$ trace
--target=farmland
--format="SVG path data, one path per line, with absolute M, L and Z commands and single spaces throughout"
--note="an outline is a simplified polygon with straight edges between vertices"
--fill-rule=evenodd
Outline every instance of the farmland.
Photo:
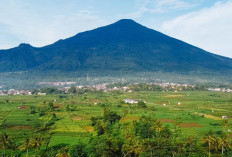
M 128 92 L 120 91 L 106 92 L 96 91 L 94 92 L 87 92 L 80 94 L 60 94 L 40 96 L 36 95 L 26 96 L 0 96 L 0 130 L 1 134 L 5 133 L 14 140 L 18 148 L 20 147 L 27 137 L 33 137 L 37 136 L 43 138 L 43 141 L 38 149 L 32 148 L 29 151 L 29 156 L 35 153 L 39 156 L 45 156 L 45 150 L 50 149 L 50 153 L 53 147 L 55 154 L 61 153 L 56 149 L 64 149 L 68 153 L 72 146 L 80 144 L 80 141 L 84 143 L 90 139 L 95 137 L 102 136 L 106 134 L 110 134 L 107 138 L 113 134 L 118 134 L 113 131 L 109 133 L 106 129 L 107 125 L 104 116 L 111 112 L 114 117 L 117 113 L 121 118 L 115 118 L 118 120 L 117 125 L 123 127 L 120 134 L 126 134 L 125 132 L 133 130 L 133 125 L 138 124 L 143 121 L 143 118 L 149 118 L 144 122 L 154 121 L 155 125 L 161 123 L 163 128 L 167 127 L 174 133 L 181 131 L 181 138 L 196 138 L 204 150 L 199 151 L 207 156 L 207 146 L 200 142 L 209 132 L 213 132 L 215 136 L 219 136 L 225 133 L 229 136 L 229 141 L 232 135 L 228 131 L 232 130 L 231 118 L 232 114 L 232 97 L 231 93 L 226 93 L 199 91 L 185 91 L 179 92 L 171 91 L 167 92 L 153 91 L 138 91 Z M 128 98 L 142 100 L 146 105 L 141 107 L 137 104 L 132 104 L 124 103 L 123 100 Z M 98 125 L 93 125 L 93 118 L 101 122 L 102 126 L 106 125 L 102 134 L 99 131 Z M 26 149 L 15 149 L 13 153 L 20 155 L 26 156 Z M 215 154 L 220 154 L 221 150 L 210 150 Z M 146 150 L 141 149 L 138 154 L 133 152 L 136 157 Z M 223 120 L 221 116 L 227 116 L 229 119 Z M 230 153 L 231 151 L 225 147 L 225 152 Z M 6 149 L 6 154 L 10 154 L 10 149 Z M 116 127 L 114 122 L 110 122 L 111 126 Z M 144 156 L 150 156 L 145 153 Z

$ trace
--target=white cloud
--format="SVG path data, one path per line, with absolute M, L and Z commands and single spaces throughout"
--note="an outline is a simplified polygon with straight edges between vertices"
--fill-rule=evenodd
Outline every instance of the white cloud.
M 137 4 L 136 6 L 137 10 L 133 12 L 129 13 L 126 15 L 124 15 L 126 19 L 127 18 L 132 18 L 132 19 L 141 17 L 145 12 L 149 11 L 149 8 L 148 10 L 147 6 L 150 2 L 150 0 L 146 0 L 142 1 L 141 0 L 137 0 L 136 4 Z
M 151 7 L 150 12 L 154 13 L 158 12 L 159 13 L 172 11 L 179 10 L 186 10 L 194 7 L 198 4 L 194 3 L 189 3 L 185 1 L 181 0 L 154 0 L 156 1 L 152 1 L 154 6 L 154 8 L 152 8 Z
M 21 3 L 15 0 L 16 1 L 6 1 L 0 5 L 0 35 L 1 33 L 0 42 L 0 48 L 9 48 L 17 45 L 22 42 L 29 43 L 33 45 L 38 47 L 50 44 L 60 39 L 67 38 L 74 35 L 79 32 L 90 30 L 107 23 L 96 15 L 96 12 L 87 10 L 78 10 L 66 12 L 58 11 L 58 13 L 54 13 L 47 8 L 47 10 L 39 7 L 35 9 L 35 4 L 25 3 L 27 2 Z
M 214 53 L 226 56 L 232 57 L 232 48 L 231 44 L 232 38 L 232 0 L 230 0 L 224 3 L 216 3 L 213 7 L 205 9 L 195 12 L 180 16 L 170 21 L 164 22 L 161 29 L 162 32 L 197 46 Z
M 144 0 L 138 0 L 137 3 L 137 10 L 134 12 L 128 14 L 127 16 L 130 18 L 137 18 L 142 17 L 144 13 L 165 13 L 180 10 L 187 10 L 194 7 L 198 5 L 197 3 L 191 3 L 181 0 Z

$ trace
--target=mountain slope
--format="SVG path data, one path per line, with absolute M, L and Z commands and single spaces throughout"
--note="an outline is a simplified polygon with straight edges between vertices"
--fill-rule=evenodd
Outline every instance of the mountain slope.
M 37 70 L 35 71 L 56 71 L 65 72 L 82 71 L 86 72 L 91 71 L 99 71 L 97 72 L 108 71 L 116 72 L 119 71 L 133 71 L 137 72 L 142 71 L 151 72 L 155 71 L 188 73 L 189 72 L 200 72 L 204 73 L 206 71 L 212 73 L 217 72 L 228 72 L 232 70 L 232 59 L 210 53 L 181 41 L 170 37 L 151 29 L 145 27 L 131 20 L 124 19 L 110 25 L 78 34 L 70 38 L 64 40 L 60 40 L 53 44 L 40 48 L 36 48 L 26 44 L 22 44 L 18 47 L 7 50 L 0 50 L 0 72 Z

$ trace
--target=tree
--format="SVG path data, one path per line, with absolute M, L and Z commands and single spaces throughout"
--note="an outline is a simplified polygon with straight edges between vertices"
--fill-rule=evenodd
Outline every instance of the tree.
M 52 94 L 60 94 L 61 93 L 57 88 L 53 87 L 48 87 L 46 88 L 41 88 L 40 91 L 41 93 Z
M 163 128 L 163 125 L 161 121 L 156 121 L 155 125 L 155 129 L 158 133 L 159 132 L 162 130 L 163 130 L 164 126 Z
M 0 139 L 2 147 L 2 157 L 5 157 L 5 151 L 9 142 L 10 138 L 10 136 L 6 133 L 4 133 L 0 135 Z
M 228 119 L 224 119 L 222 122 L 222 125 L 224 128 L 228 128 L 229 126 L 229 120 Z
M 212 146 L 214 143 L 215 139 L 211 130 L 207 135 L 208 136 L 203 137 L 203 142 L 207 144 L 208 146 L 208 156 L 210 157 L 211 156 L 211 152 Z
M 228 136 L 224 135 L 223 134 L 220 138 L 219 136 L 218 142 L 219 140 L 218 145 L 218 146 L 221 150 L 221 154 L 223 157 L 225 150 L 225 148 L 227 148 L 231 149 L 232 146 L 229 140 Z
M 31 147 L 30 140 L 31 139 L 27 137 L 26 139 L 25 137 L 24 143 L 19 147 L 20 151 L 25 151 L 26 149 L 26 157 L 28 157 L 29 150 Z
M 70 104 L 66 105 L 65 109 L 67 110 L 65 111 L 70 111 L 70 106 L 68 105 Z
M 31 141 L 31 145 L 33 149 L 34 147 L 35 151 L 35 155 L 36 157 L 39 150 L 40 146 L 41 147 L 43 139 L 42 141 L 42 138 L 39 136 L 35 136 Z
M 13 157 L 13 152 L 14 154 L 17 149 L 17 146 L 13 140 L 10 140 L 8 144 L 8 149 L 12 150 L 11 151 L 11 157 Z
M 132 156 L 139 156 L 140 152 L 142 152 L 143 148 L 142 144 L 139 141 L 138 137 L 135 136 L 131 134 L 130 134 L 126 136 L 126 138 L 125 142 L 122 147 L 122 152 L 124 157 L 129 156 L 127 155 Z
M 76 87 L 72 86 L 68 91 L 68 93 L 73 94 L 77 93 L 77 91 Z
M 156 124 L 153 123 L 155 122 L 151 120 L 151 118 L 143 116 L 139 119 L 140 120 L 133 123 L 133 124 L 135 131 L 135 135 L 140 137 L 142 139 L 150 138 L 152 134 L 153 130 L 154 131 L 156 130 L 151 128 Z
M 59 149 L 58 154 L 56 154 L 56 157 L 69 157 L 68 151 L 68 147 L 63 147 Z
M 187 139 L 183 139 L 185 142 L 186 153 L 189 153 L 185 155 L 190 156 L 194 154 L 197 154 L 199 150 L 198 151 L 199 148 L 197 144 L 197 142 L 196 138 L 195 138 L 191 136 L 190 135 Z
M 122 145 L 120 139 L 116 138 L 115 136 L 113 137 L 109 137 L 105 134 L 100 136 L 94 137 L 92 137 L 88 143 L 87 147 L 86 148 L 86 152 L 88 152 L 88 156 L 95 156 L 112 157 L 110 156 L 118 157 L 122 156 L 121 153 L 121 149 Z
M 52 120 L 53 121 L 57 121 L 58 119 L 55 113 L 52 113 L 51 121 Z
M 139 108 L 146 108 L 147 107 L 145 103 L 143 102 L 145 101 L 139 101 L 137 105 L 138 105 Z
M 54 107 L 54 105 L 52 101 L 49 101 L 48 104 L 50 111 L 52 111 Z
M 94 128 L 97 132 L 98 136 L 103 135 L 105 132 L 106 128 L 103 123 L 102 121 L 97 121 L 96 126 L 95 124 Z
M 46 135 L 46 137 L 44 139 L 45 149 L 42 156 L 47 156 L 47 152 L 49 148 L 49 146 L 51 139 L 51 135 L 49 134 L 50 135 Z
M 78 144 L 74 145 L 76 146 L 71 147 L 71 149 L 69 151 L 70 157 L 87 157 L 87 152 L 85 150 L 86 145 L 83 143 L 79 141 Z
M 109 110 L 105 108 L 104 111 L 103 116 L 103 120 L 105 123 L 109 123 L 110 125 L 120 120 L 121 118 L 122 117 L 115 112 Z

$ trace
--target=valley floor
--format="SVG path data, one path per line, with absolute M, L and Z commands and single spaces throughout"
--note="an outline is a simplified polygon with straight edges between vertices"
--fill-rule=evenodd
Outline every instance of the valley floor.
M 157 122 L 161 122 L 163 126 L 167 126 L 172 130 L 181 130 L 183 138 L 195 137 L 201 140 L 204 136 L 211 131 L 219 135 L 226 131 L 231 138 L 230 130 L 232 130 L 231 118 L 232 112 L 232 97 L 231 93 L 204 92 L 196 91 L 170 92 L 139 91 L 137 92 L 123 92 L 118 91 L 114 92 L 92 92 L 76 95 L 52 95 L 40 96 L 36 95 L 28 96 L 0 96 L 0 130 L 1 134 L 6 133 L 20 145 L 26 137 L 31 137 L 37 134 L 48 137 L 49 142 L 47 147 L 44 141 L 40 150 L 45 150 L 49 147 L 57 148 L 62 146 L 69 147 L 80 143 L 80 139 L 84 139 L 93 136 L 99 136 L 99 131 L 93 123 L 92 117 L 100 117 L 105 116 L 107 109 L 121 116 L 118 123 L 122 126 L 130 128 L 134 124 L 140 121 L 142 117 L 148 117 Z M 138 106 L 138 104 L 133 104 L 123 103 L 124 99 L 138 99 L 144 101 L 147 106 Z M 28 152 L 33 154 L 35 148 Z M 226 119 L 222 119 L 222 116 L 226 116 Z M 27 151 L 21 151 L 25 154 Z M 105 122 L 103 117 L 103 122 Z

